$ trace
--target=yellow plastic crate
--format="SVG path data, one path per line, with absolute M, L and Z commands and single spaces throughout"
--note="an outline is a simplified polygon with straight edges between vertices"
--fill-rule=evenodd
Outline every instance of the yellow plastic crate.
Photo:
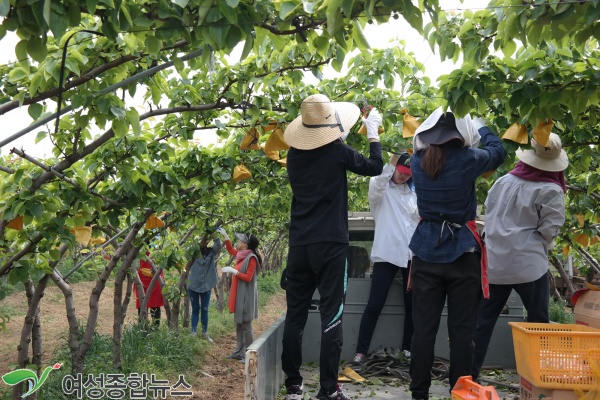
M 509 322 L 512 330 L 517 372 L 536 386 L 543 388 L 567 390 L 581 390 L 585 391 L 591 389 L 596 385 L 599 378 L 595 377 L 591 363 L 596 360 L 589 360 L 590 354 L 599 354 L 595 351 L 600 349 L 600 330 L 582 325 L 568 324 L 558 324 Z

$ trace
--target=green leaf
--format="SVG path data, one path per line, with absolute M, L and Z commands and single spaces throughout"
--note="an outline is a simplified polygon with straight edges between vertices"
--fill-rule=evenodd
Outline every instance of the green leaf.
M 126 111 L 124 108 L 115 106 L 111 106 L 110 109 L 111 113 L 120 120 L 126 117 Z
M 203 0 L 198 10 L 198 24 L 196 25 L 200 26 L 206 17 L 213 3 L 213 0 Z
M 32 119 L 37 120 L 41 114 L 43 110 L 43 106 L 42 105 L 38 103 L 33 103 L 35 104 L 31 104 L 28 108 L 28 112 Z
M 42 217 L 44 210 L 41 204 L 37 203 L 36 203 L 29 207 L 29 212 L 33 217 L 38 218 Z
M 505 57 L 510 57 L 516 50 L 516 44 L 513 40 L 509 40 L 511 41 L 506 42 L 502 48 L 502 51 Z
M 232 8 L 236 8 L 238 6 L 239 2 L 239 0 L 226 0 L 227 5 Z
M 48 251 L 50 258 L 54 261 L 59 261 L 60 257 L 60 251 L 56 249 L 52 249 Z
M 416 30 L 421 33 L 423 32 L 423 14 L 418 8 L 413 5 L 411 0 L 402 0 L 403 5 L 404 5 L 403 9 L 402 14 L 408 23 Z
M 17 59 L 21 60 L 26 59 L 28 54 L 27 51 L 27 47 L 28 41 L 26 40 L 20 40 L 15 47 L 15 52 Z
M 337 32 L 343 25 L 343 19 L 341 14 L 339 11 L 341 0 L 331 0 L 327 6 L 326 14 L 327 22 L 327 30 L 330 36 L 334 36 Z
M 289 15 L 296 9 L 299 4 L 297 2 L 289 1 L 283 1 L 280 5 L 279 15 L 280 19 L 285 20 L 286 20 Z
M 86 0 L 86 4 L 88 13 L 91 15 L 92 15 L 95 13 L 96 7 L 99 1 L 100 0 Z
M 353 21 L 352 24 L 353 24 L 352 37 L 354 39 L 355 43 L 360 50 L 365 50 L 370 48 L 369 44 L 365 36 L 360 25 L 357 21 Z
M 141 135 L 141 127 L 139 113 L 134 109 L 129 109 L 131 110 L 127 110 L 127 120 L 129 123 L 134 134 L 135 135 L 137 136 Z
M 49 27 L 54 37 L 62 37 L 69 25 L 68 17 L 64 14 L 55 12 L 56 11 L 52 10 L 51 15 L 51 23 Z
M 36 136 L 35 142 L 36 144 L 40 142 L 42 140 L 47 136 L 47 132 L 45 131 L 40 131 Z
M 11 83 L 15 83 L 26 78 L 28 75 L 27 71 L 24 68 L 20 67 L 16 67 L 11 70 L 8 74 L 8 81 Z
M 226 38 L 226 49 L 232 49 L 241 41 L 242 37 L 242 32 L 237 26 L 233 25 L 232 24 Z
M 188 4 L 189 0 L 173 0 L 174 3 L 178 5 L 182 8 L 185 8 Z
M 7 16 L 10 9 L 10 0 L 0 0 L 0 17 L 5 17 Z
M 52 1 L 50 0 L 44 0 L 43 12 L 43 16 L 44 20 L 49 27 L 51 24 L 51 20 L 50 22 L 51 16 L 51 5 Z
M 110 40 L 115 42 L 118 36 L 118 32 L 114 25 L 109 21 L 104 21 L 101 28 L 101 32 Z
M 162 46 L 162 41 L 157 38 L 154 36 L 148 36 L 147 38 L 146 36 L 145 44 L 147 52 L 154 55 L 158 54 Z
M 329 39 L 323 36 L 319 36 L 313 40 L 313 45 L 314 45 L 317 52 L 321 57 L 326 58 L 330 45 Z
M 184 62 L 178 57 L 177 56 L 173 56 L 172 61 L 174 65 L 174 66 L 178 72 L 182 72 L 184 70 L 185 66 Z
M 254 39 L 252 35 L 247 35 L 240 59 L 240 61 L 242 61 L 246 59 L 252 50 L 253 47 Z
M 230 27 L 228 23 L 227 24 L 217 25 L 210 25 L 209 30 L 210 34 L 213 39 L 218 51 L 224 48 L 226 37 Z
M 128 130 L 128 123 L 123 120 L 114 120 L 112 123 L 112 129 L 114 132 L 116 137 L 123 137 L 127 134 Z

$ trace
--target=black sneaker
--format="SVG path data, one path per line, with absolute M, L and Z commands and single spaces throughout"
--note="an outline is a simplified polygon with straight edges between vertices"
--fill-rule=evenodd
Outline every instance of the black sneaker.
M 288 387 L 287 388 L 287 394 L 285 398 L 285 400 L 303 400 L 303 385 L 292 385 Z
M 343 390 L 341 386 L 342 385 L 337 384 L 336 387 L 336 391 L 333 393 L 329 395 L 322 393 L 321 390 L 319 392 L 317 396 L 317 400 L 352 400 L 348 396 Z

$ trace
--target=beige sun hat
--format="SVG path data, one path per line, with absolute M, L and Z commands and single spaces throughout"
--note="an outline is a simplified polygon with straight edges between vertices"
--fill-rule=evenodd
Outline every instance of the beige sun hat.
M 550 133 L 548 144 L 546 147 L 542 146 L 533 139 L 531 141 L 532 149 L 528 150 L 523 150 L 519 148 L 516 152 L 517 158 L 526 164 L 543 171 L 556 172 L 565 170 L 569 164 L 569 161 L 566 152 L 562 148 L 561 138 L 556 133 Z
M 286 143 L 295 148 L 303 150 L 310 150 L 318 148 L 327 144 L 341 137 L 344 133 L 348 132 L 355 123 L 360 115 L 360 110 L 358 106 L 348 102 L 331 102 L 327 96 L 319 94 L 309 96 L 302 101 L 301 108 L 301 114 L 288 125 L 284 133 L 284 139 Z

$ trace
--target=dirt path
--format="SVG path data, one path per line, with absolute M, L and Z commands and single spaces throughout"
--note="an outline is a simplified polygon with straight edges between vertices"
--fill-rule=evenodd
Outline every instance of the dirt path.
M 238 361 L 225 359 L 226 355 L 230 354 L 236 344 L 235 332 L 215 339 L 215 345 L 211 346 L 205 357 L 205 362 L 200 371 L 194 373 L 198 379 L 198 383 L 194 385 L 194 400 L 215 400 L 244 399 L 244 365 Z M 281 292 L 271 298 L 268 305 L 259 312 L 259 318 L 253 324 L 255 339 L 259 336 L 286 311 L 285 293 Z M 205 376 L 202 372 L 209 374 L 213 378 Z
M 193 375 L 197 381 L 193 384 L 194 399 L 210 400 L 227 399 L 242 399 L 244 395 L 244 365 L 237 361 L 228 360 L 224 358 L 235 346 L 235 331 L 225 336 L 214 338 L 216 344 L 210 347 L 205 357 L 204 363 L 198 371 L 186 371 L 186 376 Z M 63 338 L 67 331 L 67 322 L 63 294 L 56 286 L 49 284 L 40 304 L 44 355 L 42 363 L 48 363 L 55 349 L 63 342 Z M 0 333 L 0 375 L 12 370 L 16 363 L 17 349 L 25 316 L 27 311 L 27 300 L 24 293 L 16 293 L 0 301 L 0 307 L 11 316 L 5 331 Z M 260 311 L 259 318 L 253 325 L 256 338 L 263 333 L 285 310 L 285 293 L 281 292 L 272 297 L 266 307 Z M 113 321 L 113 287 L 108 283 L 100 299 L 97 332 L 104 335 L 112 335 Z M 96 282 L 83 282 L 72 285 L 77 317 L 83 321 L 87 321 L 89 295 Z M 135 305 L 135 297 L 131 300 L 127 314 L 126 323 L 132 322 L 137 316 Z

